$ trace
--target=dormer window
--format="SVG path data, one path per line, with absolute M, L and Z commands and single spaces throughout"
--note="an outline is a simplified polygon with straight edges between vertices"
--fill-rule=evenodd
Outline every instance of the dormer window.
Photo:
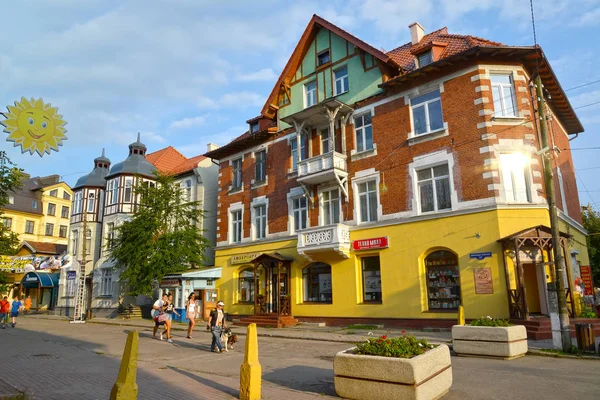
M 423 67 L 433 62 L 432 51 L 428 51 L 419 55 L 418 56 L 418 65 L 419 67 Z
M 323 51 L 317 55 L 318 65 L 319 66 L 325 65 L 331 61 L 330 58 L 330 51 L 328 50 L 324 50 L 326 51 Z
M 250 130 L 252 134 L 257 133 L 259 130 L 259 126 L 258 122 L 257 122 L 250 124 Z

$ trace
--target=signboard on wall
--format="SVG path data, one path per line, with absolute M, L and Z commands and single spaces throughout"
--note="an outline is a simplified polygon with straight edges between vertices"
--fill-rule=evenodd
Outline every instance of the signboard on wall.
M 180 286 L 180 283 L 179 279 L 163 279 L 160 283 L 160 287 L 176 287 Z
M 249 263 L 250 262 L 262 254 L 260 253 L 244 253 L 246 254 L 233 255 L 230 260 L 230 261 L 232 265 Z
M 493 284 L 492 277 L 491 268 L 475 268 L 474 270 L 475 290 L 476 294 L 493 294 Z
M 66 279 L 69 280 L 75 280 L 76 278 L 76 271 L 67 271 L 66 275 Z
M 584 283 L 585 291 L 585 295 L 593 295 L 593 283 L 591 271 L 591 267 L 589 266 L 580 266 L 580 269 L 581 277 Z
M 366 250 L 381 249 L 387 248 L 389 244 L 388 238 L 386 235 L 385 237 L 381 237 L 358 240 L 353 241 L 353 250 L 356 251 Z

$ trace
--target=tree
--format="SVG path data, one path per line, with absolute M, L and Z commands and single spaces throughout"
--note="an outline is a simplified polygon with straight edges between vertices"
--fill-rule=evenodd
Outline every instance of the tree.
M 120 279 L 125 285 L 130 295 L 150 295 L 160 280 L 167 274 L 180 273 L 191 267 L 203 265 L 204 261 L 204 250 L 210 244 L 197 227 L 197 221 L 205 216 L 199 202 L 184 202 L 182 188 L 169 176 L 156 173 L 156 185 L 145 182 L 136 185 L 134 192 L 139 201 L 139 205 L 132 218 L 117 228 L 116 236 L 112 243 L 108 244 L 110 255 L 116 269 L 120 271 Z
M 19 241 L 18 235 L 6 228 L 2 222 L 3 209 L 9 201 L 9 195 L 21 187 L 21 181 L 23 177 L 22 171 L 12 163 L 4 151 L 0 151 L 0 255 L 12 255 L 16 253 L 18 247 Z
M 587 242 L 588 250 L 593 278 L 594 283 L 597 285 L 600 281 L 600 212 L 593 210 L 591 206 L 586 207 L 582 207 L 582 216 L 584 228 L 588 231 Z

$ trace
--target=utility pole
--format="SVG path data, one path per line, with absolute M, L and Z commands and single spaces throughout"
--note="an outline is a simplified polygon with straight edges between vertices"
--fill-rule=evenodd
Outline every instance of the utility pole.
M 572 345 L 570 331 L 570 324 L 567 306 L 563 276 L 566 267 L 564 258 L 561 249 L 559 226 L 555 200 L 554 195 L 554 186 L 552 165 L 550 156 L 553 149 L 549 149 L 545 102 L 543 94 L 543 89 L 541 77 L 538 73 L 535 79 L 539 124 L 540 128 L 542 145 L 545 187 L 551 227 L 554 262 L 555 289 L 557 293 L 558 307 L 562 347 L 563 351 L 570 351 Z

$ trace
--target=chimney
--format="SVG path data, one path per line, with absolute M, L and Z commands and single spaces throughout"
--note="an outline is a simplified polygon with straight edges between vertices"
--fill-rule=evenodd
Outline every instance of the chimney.
M 424 35 L 424 28 L 417 22 L 415 22 L 410 25 L 409 26 L 411 33 L 411 39 L 412 45 L 414 45 L 420 42 Z
M 209 152 L 217 149 L 221 147 L 220 146 L 213 143 L 208 143 L 207 146 L 207 152 Z

